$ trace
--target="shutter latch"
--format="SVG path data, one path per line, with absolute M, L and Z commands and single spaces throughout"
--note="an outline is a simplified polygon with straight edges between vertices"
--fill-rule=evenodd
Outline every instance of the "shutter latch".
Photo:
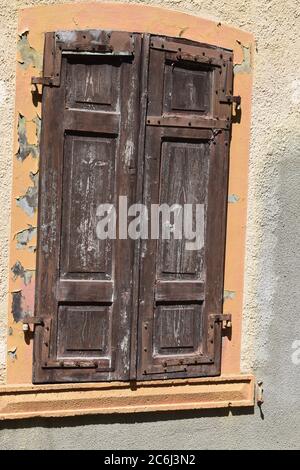
M 226 98 L 227 102 L 233 104 L 234 102 L 236 106 L 236 110 L 239 110 L 241 106 L 241 96 L 237 95 L 235 96 L 230 95 L 226 95 Z
M 212 314 L 211 317 L 214 321 L 216 323 L 222 323 L 222 329 L 232 328 L 232 315 L 230 314 Z
M 23 331 L 25 331 L 25 332 L 30 330 L 30 325 L 33 325 L 33 329 L 36 325 L 39 325 L 44 326 L 44 321 L 42 318 L 36 317 L 25 317 L 23 320 Z
M 31 80 L 31 84 L 35 85 L 52 86 L 54 83 L 54 78 L 52 77 L 32 77 Z

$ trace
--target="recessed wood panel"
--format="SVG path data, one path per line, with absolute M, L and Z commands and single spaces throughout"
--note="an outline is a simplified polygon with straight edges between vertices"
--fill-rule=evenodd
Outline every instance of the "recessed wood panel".
M 97 209 L 100 204 L 112 203 L 114 199 L 115 155 L 115 146 L 114 139 L 98 137 L 83 136 L 67 136 L 65 144 L 64 173 L 64 193 L 62 227 L 64 234 L 62 241 L 62 275 L 66 277 L 71 276 L 72 279 L 81 278 L 110 279 L 112 271 L 112 239 L 100 240 L 97 235 L 96 228 L 100 219 L 97 215 Z
M 167 63 L 165 67 L 164 107 L 166 112 L 190 112 L 202 114 L 207 114 L 210 112 L 211 104 L 211 100 L 212 74 L 211 70 L 192 63 L 176 64 L 171 64 Z
M 92 57 L 87 55 L 86 57 L 78 55 L 73 57 L 68 57 L 67 70 L 67 106 L 75 108 L 83 108 L 91 110 L 116 110 L 118 107 L 118 88 L 120 85 L 120 61 L 118 57 L 113 57 L 98 56 Z
M 154 336 L 153 341 L 154 355 L 176 355 L 193 353 L 200 348 L 201 328 L 201 304 L 183 304 L 181 305 L 161 305 L 157 306 L 154 318 Z
M 60 306 L 58 316 L 58 357 L 70 358 L 79 357 L 103 357 L 109 355 L 111 340 L 111 311 L 110 307 L 104 306 Z
M 158 270 L 157 274 L 158 278 L 175 279 L 200 279 L 203 274 L 203 259 L 204 247 L 200 250 L 187 250 L 187 244 L 194 240 L 189 240 L 185 237 L 183 221 L 184 221 L 184 204 L 193 204 L 193 223 L 191 227 L 193 231 L 197 230 L 205 235 L 205 206 L 207 202 L 207 186 L 209 163 L 209 151 L 208 144 L 204 142 L 194 142 L 166 141 L 162 143 L 161 154 L 161 165 L 160 204 L 177 205 L 182 207 L 181 213 L 182 223 L 182 239 L 175 239 L 173 234 L 170 235 L 170 239 L 160 239 L 158 246 Z M 196 228 L 196 204 L 203 204 L 203 217 L 198 218 L 199 223 Z M 169 222 L 171 226 L 176 222 L 176 218 L 172 212 Z

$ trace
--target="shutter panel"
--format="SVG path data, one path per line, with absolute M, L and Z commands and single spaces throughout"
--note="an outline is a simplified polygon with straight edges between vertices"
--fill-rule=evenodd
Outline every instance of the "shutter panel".
M 103 381 L 220 375 L 222 306 L 229 140 L 232 90 L 232 55 L 230 51 L 185 40 L 117 32 L 91 31 L 46 33 L 44 61 L 44 77 L 34 82 L 44 84 L 41 150 L 37 279 L 35 316 L 44 320 L 42 325 L 37 324 L 34 348 L 34 382 Z M 204 245 L 200 250 L 186 251 L 186 239 L 156 240 L 150 238 L 139 243 L 126 239 L 101 240 L 96 236 L 97 210 L 100 203 L 118 205 L 118 196 L 127 196 L 129 204 L 143 202 L 151 214 L 151 204 L 202 204 L 204 208 L 203 228 Z
M 232 95 L 232 57 L 230 51 L 189 41 L 151 36 L 148 87 L 148 106 L 146 122 L 144 189 L 144 201 L 150 213 L 150 204 L 204 204 L 204 247 L 197 251 L 187 251 L 185 247 L 186 239 L 178 240 L 149 239 L 142 241 L 140 279 L 138 368 L 138 380 L 180 377 L 220 375 L 221 338 L 221 324 L 216 316 L 222 313 L 227 182 L 228 172 L 228 149 L 231 109 L 227 95 Z
M 139 99 L 139 75 L 141 35 L 118 32 L 107 32 L 91 31 L 47 33 L 45 41 L 44 78 L 40 80 L 44 85 L 42 111 L 43 115 L 41 151 L 36 315 L 42 318 L 44 325 L 37 325 L 34 350 L 34 382 L 129 380 L 129 368 L 133 254 L 133 245 L 131 240 L 101 240 L 96 236 L 97 208 L 102 202 L 117 205 L 119 195 L 128 196 L 128 204 L 132 204 L 134 196 Z

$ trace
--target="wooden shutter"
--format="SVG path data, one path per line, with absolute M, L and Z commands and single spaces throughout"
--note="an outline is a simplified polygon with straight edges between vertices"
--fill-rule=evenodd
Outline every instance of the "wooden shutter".
M 129 380 L 129 368 L 133 254 L 133 246 L 130 240 L 99 240 L 96 235 L 97 208 L 100 203 L 117 204 L 119 195 L 127 196 L 130 205 L 134 196 L 139 97 L 139 72 L 141 41 L 140 35 L 119 32 L 91 31 L 47 33 L 45 38 L 44 77 L 34 83 L 44 83 L 42 111 L 43 116 L 41 150 L 38 251 L 38 272 L 36 293 L 36 316 L 42 318 L 43 325 L 37 325 L 34 352 L 34 382 Z
M 144 240 L 142 244 L 139 308 L 138 380 L 180 377 L 220 375 L 221 338 L 221 321 L 223 290 L 223 278 L 228 160 L 228 147 L 231 110 L 230 103 L 232 91 L 232 56 L 230 51 L 183 40 L 151 36 L 148 81 L 148 106 L 146 120 L 144 187 L 144 201 L 150 213 L 150 204 L 204 204 L 204 247 L 199 251 L 186 251 L 185 240 Z
M 33 80 L 44 85 L 43 89 L 38 248 L 34 358 L 34 382 L 56 382 L 138 380 L 215 375 L 220 374 L 223 284 L 228 157 L 232 94 L 232 55 L 230 51 L 185 40 L 120 32 L 91 31 L 46 33 L 44 61 L 44 77 Z M 202 204 L 204 208 L 204 246 L 198 251 L 186 251 L 186 240 L 147 239 L 140 242 L 121 238 L 100 240 L 96 236 L 97 208 L 101 203 L 111 203 L 118 209 L 118 196 L 128 196 L 128 205 L 143 202 L 151 214 L 151 204 Z

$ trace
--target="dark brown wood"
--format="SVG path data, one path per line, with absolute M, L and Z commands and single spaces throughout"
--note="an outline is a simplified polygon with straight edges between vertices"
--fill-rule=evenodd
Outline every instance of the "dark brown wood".
M 98 32 L 64 32 L 46 35 L 44 71 L 50 76 L 60 62 L 58 86 L 44 87 L 40 179 L 37 291 L 36 316 L 48 319 L 44 326 L 36 326 L 34 361 L 34 383 L 51 382 L 129 380 L 132 301 L 133 242 L 128 240 L 99 239 L 97 235 L 97 209 L 101 203 L 117 205 L 119 195 L 127 196 L 129 205 L 134 202 L 134 189 L 136 182 L 132 170 L 136 165 L 138 133 L 139 81 L 141 36 L 127 33 Z M 60 61 L 53 59 L 53 48 L 57 54 L 67 51 L 75 51 L 72 55 L 61 54 Z M 92 56 L 80 53 L 95 48 L 98 55 Z M 104 54 L 111 53 L 111 45 L 115 56 Z
M 147 125 L 157 126 L 161 127 L 162 126 L 174 127 L 179 128 L 183 127 L 188 128 L 200 128 L 204 129 L 206 128 L 210 129 L 214 128 L 223 129 L 228 129 L 228 120 L 221 120 L 206 118 L 199 117 L 191 115 L 189 116 L 168 115 L 164 114 L 163 116 L 147 116 Z
M 157 280 L 156 287 L 155 298 L 157 302 L 161 302 L 190 301 L 204 301 L 204 283 L 200 281 L 179 281 L 177 280 L 167 281 Z
M 35 316 L 43 321 L 35 325 L 34 366 L 34 383 L 54 382 L 141 380 L 216 375 L 220 374 L 221 360 L 222 307 L 229 141 L 232 86 L 232 53 L 227 50 L 182 39 L 123 32 L 90 30 L 47 33 L 45 37 L 43 109 L 40 174 L 36 306 Z M 194 252 L 186 249 L 186 239 L 151 239 L 139 241 L 121 238 L 100 240 L 97 235 L 97 207 L 103 203 L 113 204 L 117 210 L 119 195 L 127 196 L 129 204 L 144 203 L 151 214 L 151 204 L 202 204 L 204 208 L 203 218 L 204 246 Z
M 119 115 L 116 113 L 100 113 L 97 111 L 93 112 L 89 112 L 76 110 L 66 110 L 64 115 L 65 123 L 65 130 L 74 130 L 74 128 L 79 132 L 95 133 L 99 133 L 100 128 L 104 134 L 113 134 L 117 135 L 119 131 Z
M 143 240 L 140 274 L 140 293 L 138 375 L 138 380 L 216 375 L 220 374 L 221 336 L 220 323 L 214 320 L 213 312 L 222 312 L 223 277 L 225 241 L 226 203 L 228 168 L 228 147 L 230 120 L 230 106 L 220 103 L 224 82 L 223 61 L 227 64 L 231 57 L 231 53 L 218 48 L 189 42 L 184 40 L 151 36 L 150 41 L 148 100 L 144 171 L 144 202 L 150 211 L 150 204 L 204 204 L 204 247 L 196 251 L 186 251 L 185 239 L 155 240 Z
M 112 303 L 113 301 L 114 284 L 112 281 L 86 280 L 59 280 L 58 284 L 57 293 L 57 298 L 58 302 L 99 302 Z
M 140 124 L 138 140 L 139 140 L 138 145 L 137 168 L 135 169 L 137 178 L 137 183 L 135 197 L 136 204 L 143 203 L 143 185 L 144 163 L 145 134 L 146 128 L 146 118 L 148 98 L 148 73 L 150 34 L 144 34 L 142 44 L 140 83 L 140 97 L 139 120 Z M 138 344 L 138 320 L 140 297 L 139 299 L 140 277 L 140 268 L 141 246 L 140 240 L 136 240 L 135 245 L 133 275 L 133 288 L 132 311 L 131 336 L 130 381 L 135 381 L 137 378 L 137 366 Z

